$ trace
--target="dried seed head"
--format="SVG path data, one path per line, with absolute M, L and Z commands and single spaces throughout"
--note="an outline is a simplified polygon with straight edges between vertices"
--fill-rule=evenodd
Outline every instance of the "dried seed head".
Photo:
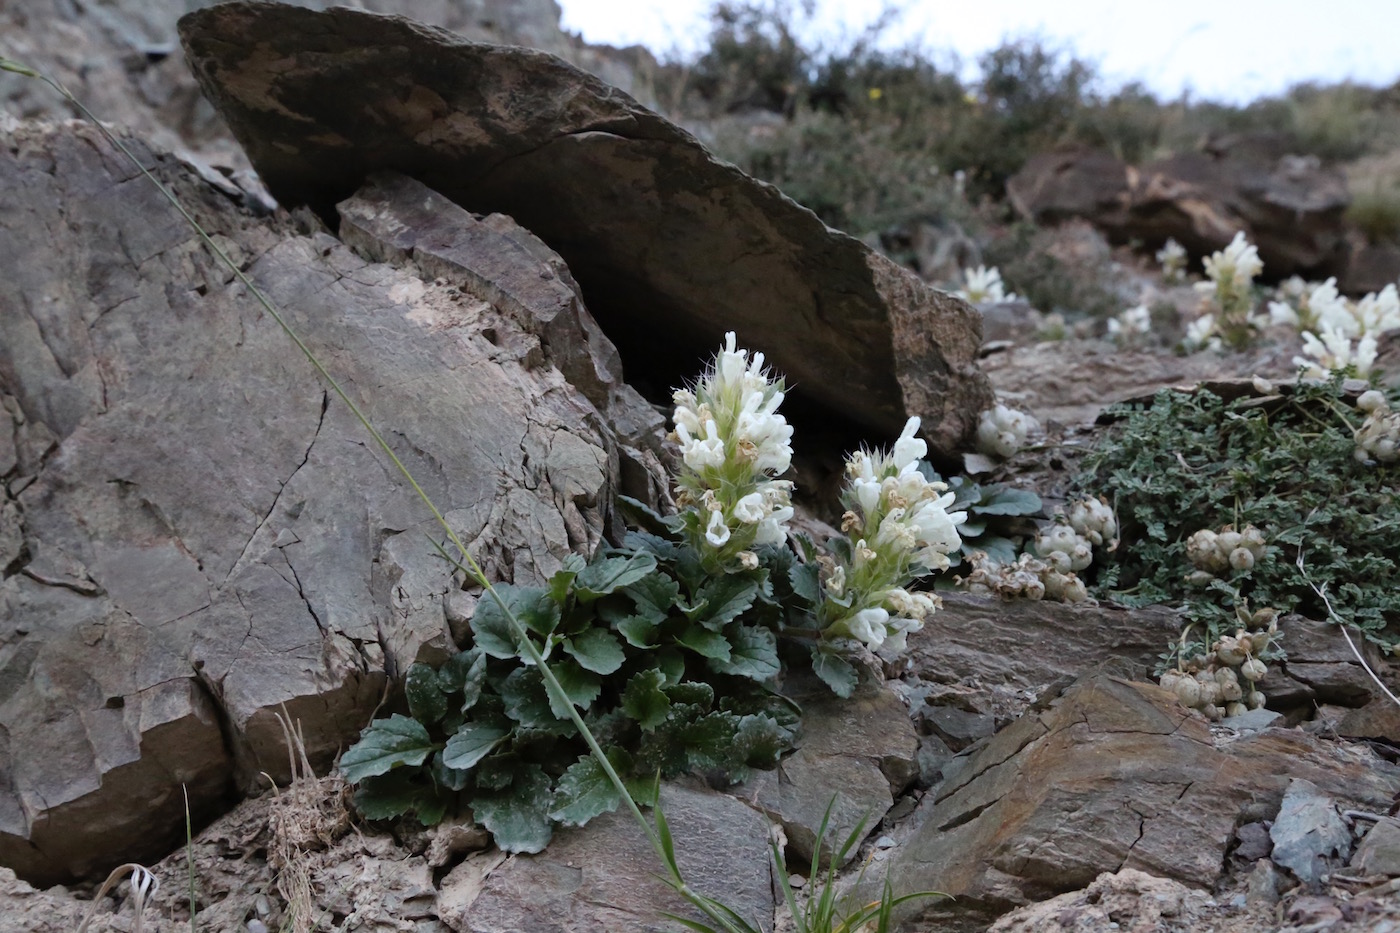
M 1244 662 L 1241 666 L 1240 671 L 1242 676 L 1251 682 L 1256 682 L 1264 678 L 1267 674 L 1267 667 L 1260 661 L 1256 659 L 1251 659 Z

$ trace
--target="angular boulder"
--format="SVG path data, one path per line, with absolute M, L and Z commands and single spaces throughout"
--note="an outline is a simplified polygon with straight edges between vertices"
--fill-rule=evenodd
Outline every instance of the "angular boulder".
M 308 204 L 326 218 L 375 171 L 393 170 L 412 177 L 472 212 L 507 214 L 563 256 L 597 318 L 628 360 L 629 377 L 663 392 L 716 347 L 725 331 L 736 330 L 743 344 L 761 350 L 814 410 L 812 421 L 840 421 L 881 439 L 897 434 L 908 414 L 922 415 L 925 435 L 936 449 L 952 452 L 970 432 L 992 394 L 975 361 L 981 342 L 976 310 L 929 287 L 857 240 L 827 228 L 815 215 L 707 152 L 696 139 L 617 90 L 548 53 L 481 44 L 409 20 L 345 9 L 316 12 L 267 2 L 231 2 L 194 12 L 181 19 L 181 35 L 191 67 L 273 194 L 286 206 Z
M 452 646 L 444 600 L 461 585 L 430 543 L 444 535 L 367 434 L 264 311 L 237 287 L 155 189 L 88 127 L 6 123 L 0 132 L 0 439 L 4 564 L 0 572 L 0 864 L 39 884 L 65 881 L 166 851 L 184 839 L 183 784 L 199 822 L 269 775 L 286 780 L 289 768 L 279 712 L 300 721 L 312 761 L 322 767 L 365 726 L 389 679 L 417 659 L 441 659 Z M 495 579 L 535 580 L 552 572 L 570 552 L 591 552 L 604 532 L 623 457 L 611 421 L 641 438 L 657 418 L 615 379 L 615 354 L 578 302 L 525 307 L 540 298 L 508 284 L 540 277 L 550 262 L 526 249 L 445 237 L 436 244 L 458 263 L 427 278 L 409 261 L 370 262 L 330 236 L 252 217 L 186 170 L 130 141 L 273 300 L 373 420 Z
M 1342 747 L 1295 730 L 1266 729 L 1217 746 L 1206 719 L 1180 706 L 1172 695 L 1157 687 L 1092 672 L 993 737 L 986 745 L 945 767 L 946 779 L 923 798 L 914 816 L 901 830 L 902 844 L 889 862 L 895 891 L 938 890 L 954 895 L 959 903 L 931 908 L 998 912 L 1086 886 L 1102 873 L 1132 869 L 1210 890 L 1221 875 L 1237 825 L 1276 817 L 1291 778 L 1306 779 L 1341 805 L 1363 810 L 1388 807 L 1400 788 L 1400 769 L 1356 748 Z
M 1297 274 L 1316 279 L 1347 273 L 1349 251 L 1343 217 L 1350 200 L 1344 175 L 1312 158 L 1291 155 L 1241 139 L 1223 139 L 1204 151 L 1179 153 L 1139 167 L 1130 166 L 1105 151 L 1087 150 L 1051 152 L 1034 155 L 1007 184 L 1008 199 L 1022 216 L 1040 223 L 1056 223 L 1072 217 L 1086 218 L 1117 243 L 1137 240 L 1152 246 L 1173 237 L 1197 257 L 1222 248 L 1241 230 L 1257 245 L 1270 281 Z

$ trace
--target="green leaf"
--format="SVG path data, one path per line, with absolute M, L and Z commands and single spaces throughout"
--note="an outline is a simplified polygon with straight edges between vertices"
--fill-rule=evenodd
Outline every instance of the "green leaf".
M 836 654 L 818 649 L 813 652 L 812 662 L 814 673 L 838 696 L 844 699 L 851 696 L 858 682 L 857 672 L 851 664 Z
M 752 715 L 741 718 L 735 734 L 733 752 L 735 759 L 749 767 L 767 770 L 775 766 L 786 747 L 783 730 L 773 719 L 762 715 Z
M 739 723 L 738 717 L 724 711 L 713 711 L 681 726 L 677 733 L 685 747 L 690 767 L 697 770 L 721 769 L 730 763 L 734 737 Z
M 412 716 L 421 723 L 430 724 L 438 722 L 446 715 L 448 709 L 447 698 L 441 688 L 437 672 L 430 665 L 420 662 L 410 666 L 405 679 L 405 692 Z
M 664 536 L 678 532 L 683 525 L 679 516 L 663 516 L 641 501 L 629 496 L 618 495 L 617 502 L 619 509 L 629 524 L 642 528 L 654 534 Z
M 692 625 L 675 638 L 677 642 L 707 658 L 729 661 L 731 653 L 730 641 L 722 634 L 711 631 L 699 625 Z
M 636 803 L 641 807 L 655 807 L 659 799 L 660 781 L 660 773 L 653 773 L 649 776 L 625 777 L 623 782 Z
M 543 635 L 552 633 L 560 618 L 560 607 L 550 596 L 548 590 L 540 587 L 518 587 L 511 584 L 499 584 L 494 589 L 519 622 L 531 630 Z M 481 596 L 470 624 L 474 635 L 475 645 L 492 657 L 508 659 L 517 657 L 517 642 L 509 620 L 497 601 L 487 593 Z
M 729 636 L 731 651 L 728 659 L 714 659 L 709 662 L 711 668 L 721 673 L 744 677 L 761 682 L 775 678 L 781 668 L 777 652 L 777 640 L 772 630 L 760 627 L 739 625 Z
M 461 727 L 447 742 L 442 755 L 443 764 L 447 767 L 465 771 L 469 770 L 496 748 L 507 735 L 507 730 L 496 726 L 469 722 Z
M 1004 537 L 993 535 L 986 535 L 971 543 L 965 543 L 963 549 L 964 553 L 969 553 L 973 550 L 980 550 L 986 553 L 991 560 L 1003 564 L 1013 563 L 1017 558 L 1017 548 L 1013 541 Z
M 662 573 L 657 573 L 648 576 L 624 588 L 623 592 L 634 601 L 637 615 L 659 625 L 666 620 L 675 606 L 679 595 L 680 587 L 678 582 Z
M 655 668 L 663 673 L 668 684 L 677 684 L 684 675 L 686 664 L 683 654 L 677 649 L 673 647 L 665 647 L 655 653 L 654 658 Z
M 581 601 L 587 602 L 611 593 L 618 589 L 637 582 L 657 570 L 656 558 L 648 553 L 635 553 L 627 557 L 610 557 L 595 561 L 582 571 L 575 580 L 575 588 Z
M 820 605 L 821 597 L 818 566 L 812 562 L 804 564 L 794 564 L 789 570 L 789 581 L 794 593 L 802 599 L 810 606 Z
M 475 706 L 480 697 L 487 671 L 486 656 L 481 650 L 474 648 L 462 652 L 445 662 L 438 672 L 439 688 L 446 694 L 460 692 L 463 696 L 460 709 L 463 713 Z
M 574 661 L 567 659 L 550 664 L 551 669 L 571 702 L 579 708 L 587 709 L 601 692 L 601 678 L 596 674 L 581 667 Z M 551 697 L 551 710 L 560 720 L 568 718 L 569 712 L 567 708 L 561 708 Z
M 552 575 L 549 581 L 549 596 L 561 607 L 566 603 L 570 590 L 577 575 L 586 567 L 587 563 L 581 555 L 571 553 L 563 560 L 561 568 Z
M 600 814 L 614 811 L 621 801 L 621 796 L 597 759 L 591 753 L 581 757 L 563 773 L 555 789 L 550 818 L 566 826 L 582 826 Z M 624 772 L 631 767 L 630 757 L 621 749 L 614 748 L 606 751 L 609 760 L 616 771 Z
M 644 531 L 629 530 L 624 536 L 622 544 L 623 549 L 631 551 L 644 551 L 652 554 L 661 561 L 668 561 L 674 558 L 679 546 L 675 542 L 663 537 Z
M 521 667 L 511 672 L 502 682 L 498 691 L 503 701 L 507 716 L 524 726 L 553 732 L 560 735 L 570 734 L 573 730 L 572 723 L 564 721 L 554 713 L 539 671 L 533 667 Z
M 353 797 L 353 804 L 359 813 L 369 820 L 385 820 L 414 813 L 424 825 L 434 825 L 440 821 L 445 811 L 445 803 L 432 785 L 422 781 L 420 773 L 400 770 L 389 774 L 368 778 L 360 784 Z
M 454 792 L 461 791 L 471 783 L 471 772 L 446 766 L 443 762 L 444 753 L 440 751 L 434 755 L 431 761 L 430 774 L 434 782 L 441 788 Z
M 539 766 L 532 764 L 519 769 L 510 785 L 502 790 L 476 794 L 472 800 L 474 815 L 493 835 L 496 843 L 504 852 L 535 853 L 543 850 L 552 836 L 552 825 L 548 813 L 553 799 L 550 779 Z
M 564 651 L 573 657 L 579 665 L 586 669 L 602 675 L 611 674 L 621 667 L 625 659 L 624 650 L 614 634 L 604 629 L 596 628 L 581 633 L 563 642 Z
M 697 681 L 689 681 L 671 685 L 664 688 L 666 696 L 674 703 L 694 706 L 703 711 L 707 711 L 712 707 L 715 697 L 715 690 L 710 684 Z
M 1039 514 L 1042 509 L 1042 502 L 1039 496 L 1032 491 L 1019 489 L 1001 484 L 997 484 L 987 488 L 980 502 L 970 506 L 968 510 L 976 514 L 1006 516 L 1027 516 Z
M 615 624 L 618 631 L 631 646 L 639 648 L 649 648 L 654 646 L 658 626 L 653 622 L 639 616 L 630 616 L 620 620 Z
M 752 606 L 759 590 L 759 585 L 753 578 L 736 575 L 726 575 L 709 579 L 699 590 L 697 597 L 705 603 L 705 611 L 697 620 L 715 633 Z
M 342 755 L 339 768 L 346 781 L 357 784 L 366 778 L 384 774 L 396 767 L 421 765 L 436 748 L 424 726 L 415 719 L 395 713 L 387 719 L 376 720 L 362 731 L 359 741 Z
M 671 701 L 662 688 L 666 681 L 665 675 L 659 670 L 643 670 L 634 675 L 629 681 L 622 694 L 621 707 L 626 715 L 637 721 L 644 730 L 651 730 L 664 721 L 671 705 Z

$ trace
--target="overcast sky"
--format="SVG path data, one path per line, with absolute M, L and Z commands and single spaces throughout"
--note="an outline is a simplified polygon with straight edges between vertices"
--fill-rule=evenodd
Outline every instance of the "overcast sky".
M 1387 86 L 1400 78 L 1400 0 L 1150 0 L 1143 2 L 1111 0 L 907 0 L 897 5 L 904 11 L 889 34 L 894 46 L 916 41 L 934 51 L 953 50 L 962 58 L 970 78 L 975 57 L 1006 39 L 1035 35 L 1095 62 L 1111 85 L 1139 79 L 1160 96 L 1173 99 L 1188 90 L 1194 98 L 1243 103 L 1303 81 L 1350 81 Z M 560 0 L 564 27 L 595 43 L 646 45 L 664 57 L 669 51 L 693 52 L 703 46 L 711 0 Z M 870 0 L 820 0 L 814 22 L 815 34 L 828 37 L 852 34 L 876 17 L 884 4 Z

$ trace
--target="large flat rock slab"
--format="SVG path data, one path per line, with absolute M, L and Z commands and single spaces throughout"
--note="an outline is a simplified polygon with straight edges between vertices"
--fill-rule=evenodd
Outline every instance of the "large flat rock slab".
M 959 903 L 935 905 L 931 911 L 984 909 L 992 914 L 1089 885 L 1100 873 L 1133 869 L 1210 890 L 1225 871 L 1226 856 L 1239 825 L 1276 818 L 1291 779 L 1305 779 L 1345 807 L 1387 809 L 1400 788 L 1400 770 L 1366 751 L 1318 739 L 1299 730 L 1270 728 L 1218 744 L 1206 720 L 1157 687 L 1091 672 L 946 768 L 946 779 L 926 794 L 910 823 L 900 829 L 902 844 L 890 864 L 896 891 L 934 889 L 954 895 Z
M 476 43 L 405 19 L 344 9 L 316 12 L 265 2 L 232 2 L 192 13 L 181 20 L 181 34 L 192 69 L 274 195 L 285 205 L 309 204 L 326 217 L 373 172 L 389 169 L 409 175 L 472 212 L 508 214 L 563 256 L 599 322 L 622 350 L 634 377 L 650 377 L 664 391 L 735 329 L 744 345 L 763 350 L 802 398 L 864 431 L 893 437 L 910 414 L 922 415 L 925 434 L 935 448 L 951 452 L 975 426 L 978 413 L 990 404 L 991 390 L 976 365 L 981 326 L 974 308 L 934 290 L 853 238 L 829 229 L 812 213 L 709 153 L 694 137 L 603 82 L 544 52 Z
M 286 780 L 289 767 L 279 711 L 301 721 L 312 762 L 324 768 L 366 725 L 388 681 L 416 660 L 442 660 L 453 649 L 445 597 L 466 596 L 429 541 L 444 535 L 344 405 L 332 397 L 294 345 L 209 254 L 154 188 L 86 126 L 0 123 L 0 432 L 0 545 L 0 865 L 45 885 L 162 854 L 184 840 L 183 784 L 200 821 L 269 775 Z M 592 553 L 608 523 L 622 457 L 611 419 L 643 427 L 656 416 L 610 374 L 612 351 L 578 302 L 558 307 L 510 287 L 547 264 L 530 252 L 441 240 L 458 265 L 427 278 L 410 261 L 368 261 L 333 237 L 250 216 L 186 169 L 131 142 L 279 306 L 377 424 L 493 578 L 536 582 L 572 553 Z

